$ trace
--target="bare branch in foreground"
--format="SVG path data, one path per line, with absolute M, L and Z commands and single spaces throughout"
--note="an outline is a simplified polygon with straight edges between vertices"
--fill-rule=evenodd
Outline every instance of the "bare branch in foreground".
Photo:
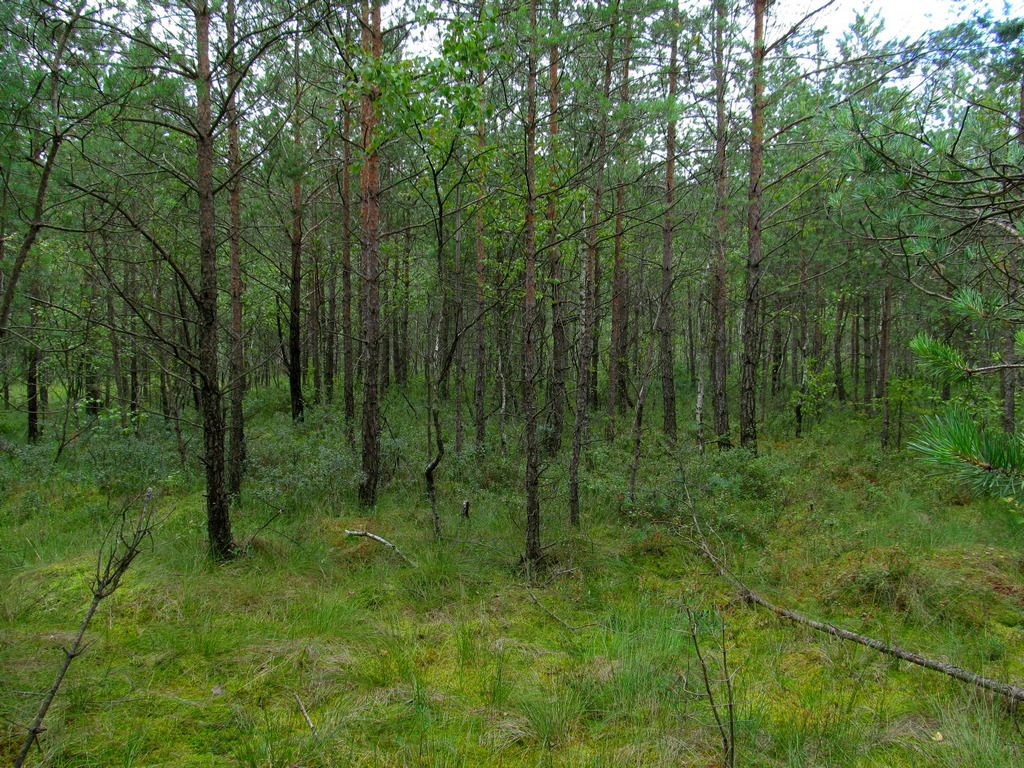
M 1024 688 L 973 673 L 951 664 L 926 657 L 894 645 L 825 623 L 808 618 L 794 611 L 774 605 L 756 592 L 750 589 L 728 570 L 721 561 L 712 551 L 698 521 L 697 516 L 693 515 L 694 526 L 698 537 L 698 544 L 719 575 L 736 587 L 744 601 L 756 604 L 784 618 L 826 634 L 866 646 L 880 652 L 925 668 L 937 671 L 959 680 L 1002 695 L 1015 702 L 1024 702 Z
M 93 599 L 81 622 L 77 633 L 70 645 L 64 648 L 64 660 L 50 688 L 45 694 L 32 724 L 26 727 L 28 733 L 20 751 L 12 764 L 13 768 L 21 768 L 32 747 L 46 729 L 42 727 L 42 723 L 60 688 L 64 678 L 72 662 L 85 651 L 87 644 L 83 642 L 84 636 L 101 601 L 115 592 L 128 568 L 141 551 L 144 543 L 150 536 L 154 525 L 153 489 L 148 489 L 145 493 L 132 499 L 121 511 L 118 522 L 107 531 L 97 559 L 96 572 L 91 588 Z M 144 495 L 142 513 L 136 518 L 129 517 L 129 508 Z
M 377 535 L 366 531 L 346 530 L 344 530 L 345 535 L 370 538 L 384 545 L 392 550 L 411 566 L 416 567 L 416 563 L 406 556 L 398 547 Z

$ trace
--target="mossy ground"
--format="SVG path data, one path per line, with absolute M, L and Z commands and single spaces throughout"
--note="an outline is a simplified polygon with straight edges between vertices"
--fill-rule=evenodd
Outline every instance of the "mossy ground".
M 847 414 L 820 425 L 802 440 L 766 439 L 757 459 L 739 451 L 699 455 L 685 439 L 675 448 L 648 433 L 637 496 L 626 498 L 630 442 L 593 444 L 588 455 L 583 526 L 565 525 L 563 466 L 557 459 L 545 469 L 544 509 L 545 570 L 527 574 L 521 565 L 521 459 L 496 445 L 444 459 L 439 487 L 447 539 L 434 543 L 420 475 L 424 438 L 416 424 L 393 421 L 384 446 L 390 473 L 375 511 L 356 507 L 357 463 L 338 420 L 320 412 L 298 427 L 276 414 L 272 392 L 252 404 L 250 478 L 234 519 L 237 539 L 249 542 L 246 555 L 222 566 L 209 563 L 203 547 L 203 499 L 196 466 L 180 467 L 169 431 L 150 423 L 138 438 L 107 425 L 53 463 L 55 445 L 18 445 L 16 424 L 5 426 L 10 443 L 0 459 L 0 711 L 0 762 L 12 759 L 38 703 L 89 600 L 88 576 L 103 532 L 126 499 L 146 486 L 157 487 L 162 524 L 118 592 L 104 602 L 51 712 L 33 766 L 507 766 L 711 766 L 721 764 L 721 739 L 707 693 L 723 704 L 722 644 L 733 684 L 737 766 L 963 767 L 1024 765 L 1018 717 L 1004 702 L 934 673 L 782 621 L 737 599 L 693 545 L 691 506 L 739 577 L 778 604 L 1005 681 L 1024 680 L 1024 528 L 1004 502 L 970 500 L 951 484 L 926 476 L 911 455 L 878 452 L 872 421 Z M 345 537 L 344 528 L 366 528 L 395 543 L 417 563 L 413 568 L 374 541 Z M 693 633 L 711 668 L 709 687 L 698 670 Z M 471 518 L 459 517 L 462 499 L 471 500 Z

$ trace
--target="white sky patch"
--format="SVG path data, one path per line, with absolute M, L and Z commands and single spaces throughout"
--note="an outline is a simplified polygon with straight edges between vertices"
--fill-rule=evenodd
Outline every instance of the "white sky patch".
M 995 20 L 1024 16 L 1024 2 L 1005 2 L 1001 0 L 972 0 L 968 2 L 945 0 L 877 0 L 865 3 L 837 0 L 831 6 L 820 13 L 811 24 L 816 27 L 827 27 L 831 39 L 839 39 L 854 21 L 858 11 L 870 20 L 876 13 L 885 23 L 880 37 L 887 39 L 908 37 L 915 40 L 931 30 L 940 29 L 978 14 L 988 13 Z M 776 33 L 783 31 L 811 11 L 823 5 L 826 0 L 779 0 L 768 10 Z

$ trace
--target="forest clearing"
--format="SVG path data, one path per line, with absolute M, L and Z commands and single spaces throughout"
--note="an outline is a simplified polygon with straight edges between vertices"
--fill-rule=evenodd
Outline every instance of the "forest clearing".
M 1024 446 L 1017 420 L 1024 353 L 1024 19 L 978 4 L 946 26 L 911 35 L 869 14 L 833 30 L 834 3 L 541 0 L 452 2 L 164 0 L 124 3 L 19 0 L 0 7 L 5 113 L 0 136 L 0 763 L 20 766 L 326 766 L 835 766 L 1024 766 L 1019 704 L 1024 698 Z

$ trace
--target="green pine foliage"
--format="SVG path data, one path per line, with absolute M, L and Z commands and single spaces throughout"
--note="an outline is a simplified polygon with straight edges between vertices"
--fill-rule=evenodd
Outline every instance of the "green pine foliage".
M 1016 495 L 1024 485 L 1024 445 L 1018 435 L 991 431 L 983 426 L 963 408 L 953 407 L 941 415 L 925 418 L 921 433 L 910 446 L 921 453 L 925 461 L 941 472 L 953 475 L 979 494 Z
M 913 353 L 918 356 L 920 366 L 926 374 L 942 383 L 955 383 L 964 380 L 969 375 L 970 369 L 962 354 L 951 346 L 937 340 L 925 333 L 920 333 L 911 340 L 910 347 Z

